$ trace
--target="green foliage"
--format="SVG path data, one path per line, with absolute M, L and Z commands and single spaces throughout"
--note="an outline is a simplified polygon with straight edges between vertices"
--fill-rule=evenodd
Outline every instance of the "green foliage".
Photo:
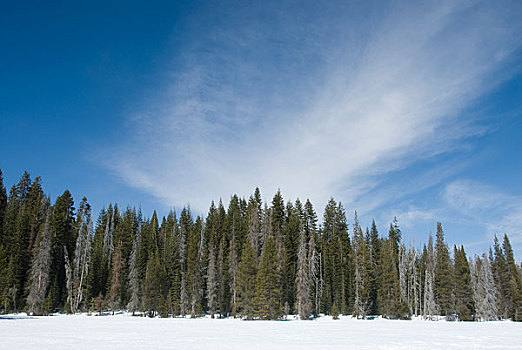
M 478 314 L 484 319 L 522 319 L 522 287 L 520 266 L 516 264 L 510 241 L 506 235 L 501 243 L 496 238 L 485 270 L 479 261 L 470 267 L 463 247 L 455 247 L 452 262 L 440 223 L 438 223 L 435 249 L 432 241 L 420 252 L 401 244 L 401 232 L 396 219 L 392 222 L 386 239 L 380 238 L 375 221 L 365 235 L 356 216 L 351 241 L 343 205 L 332 198 L 327 203 L 320 228 L 311 201 L 285 203 L 279 190 L 269 206 L 263 202 L 258 188 L 248 201 L 233 195 L 226 210 L 221 200 L 217 206 L 212 203 L 205 221 L 199 216 L 193 219 L 190 208 L 184 208 L 178 217 L 173 210 L 165 217 L 159 217 L 155 211 L 149 220 L 132 207 L 121 211 L 113 204 L 100 212 L 93 232 L 86 199 L 81 201 L 76 215 L 72 195 L 66 190 L 50 208 L 50 199 L 45 196 L 38 176 L 32 181 L 28 173 L 24 173 L 7 195 L 0 170 L 0 312 L 24 310 L 38 314 L 47 314 L 57 311 L 115 310 L 127 307 L 130 312 L 144 311 L 150 316 L 218 315 L 222 317 L 238 315 L 245 319 L 276 319 L 296 311 L 302 320 L 322 313 L 331 315 L 348 314 L 364 317 L 368 314 L 380 314 L 388 318 L 409 318 L 411 313 L 424 315 L 428 318 L 435 315 L 457 313 L 461 320 L 470 320 Z M 474 293 L 479 282 L 481 294 Z
M 241 260 L 239 264 L 238 281 L 238 302 L 239 308 L 238 313 L 244 318 L 248 320 L 252 319 L 254 315 L 254 298 L 256 290 L 255 284 L 256 280 L 257 269 L 254 250 L 250 241 L 248 238 L 243 247 Z
M 452 279 L 453 271 L 448 248 L 444 240 L 444 235 L 441 223 L 437 223 L 437 228 L 435 250 L 436 253 L 434 286 L 435 298 L 436 302 L 440 309 L 441 315 L 449 315 L 453 313 L 454 309 L 452 299 Z
M 398 269 L 398 258 L 395 254 L 397 250 L 395 249 L 397 244 L 393 234 L 393 228 L 391 228 L 389 237 L 382 243 L 381 258 L 379 265 L 381 267 L 380 271 L 379 302 L 379 309 L 384 317 L 391 318 L 397 318 L 401 315 L 400 292 Z
M 254 306 L 254 316 L 263 319 L 279 319 L 282 315 L 280 300 L 280 272 L 278 266 L 276 244 L 274 237 L 269 236 L 266 240 L 262 255 L 260 265 L 256 276 Z
M 455 262 L 454 271 L 454 284 L 455 306 L 456 313 L 461 320 L 466 321 L 470 321 L 475 313 L 472 289 L 471 288 L 471 277 L 469 265 L 463 245 L 458 249 L 455 245 L 454 252 L 454 258 Z
M 166 274 L 161 262 L 158 249 L 149 257 L 147 265 L 145 279 L 143 283 L 143 306 L 150 317 L 155 316 L 162 305 L 162 300 L 166 295 L 165 275 Z

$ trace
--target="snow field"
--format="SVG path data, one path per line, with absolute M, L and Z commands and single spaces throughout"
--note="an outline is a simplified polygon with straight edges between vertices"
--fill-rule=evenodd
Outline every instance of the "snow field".
M 164 349 L 343 349 L 522 349 L 522 323 L 509 322 L 464 322 L 394 321 L 382 319 L 372 320 L 356 320 L 349 317 L 342 317 L 337 321 L 324 317 L 311 321 L 243 321 L 236 319 L 212 319 L 208 318 L 192 319 L 173 318 L 168 319 L 137 317 L 126 315 L 107 316 L 63 315 L 48 317 L 25 317 L 13 315 L 0 317 L 0 349 Z

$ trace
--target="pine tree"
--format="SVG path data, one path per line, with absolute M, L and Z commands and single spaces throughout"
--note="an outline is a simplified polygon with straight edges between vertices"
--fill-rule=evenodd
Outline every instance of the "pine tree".
M 344 209 L 341 203 L 336 203 L 332 197 L 325 207 L 321 237 L 321 250 L 320 259 L 322 262 L 320 271 L 323 281 L 321 308 L 326 312 L 330 311 L 333 303 L 337 303 L 337 307 L 343 315 L 349 312 L 354 302 L 352 276 L 354 276 L 354 270 L 352 262 L 352 251 L 350 239 L 347 230 L 346 218 Z
M 209 249 L 209 259 L 207 273 L 207 292 L 208 308 L 211 318 L 214 318 L 217 307 L 217 287 L 216 264 L 216 259 L 213 245 Z
M 512 321 L 522 321 L 522 281 L 520 272 L 515 262 L 512 248 L 507 234 L 505 234 L 503 241 L 503 248 L 506 259 L 507 271 L 507 277 L 509 282 L 508 297 L 508 314 Z
M 509 318 L 510 300 L 510 287 L 509 285 L 510 277 L 505 255 L 499 243 L 496 234 L 494 240 L 494 257 L 491 253 L 492 270 L 497 288 L 497 304 L 498 318 L 505 319 Z
M 473 298 L 473 294 L 471 288 L 471 274 L 469 265 L 463 245 L 460 249 L 455 246 L 454 251 L 455 268 L 454 269 L 454 281 L 455 289 L 454 293 L 455 297 L 455 310 L 460 320 L 466 321 L 470 321 L 475 313 L 475 310 Z
M 6 189 L 3 182 L 3 176 L 1 168 L 0 170 L 0 247 L 4 245 L 4 233 L 3 228 L 4 230 L 4 221 L 5 213 L 7 205 L 7 198 Z
M 187 314 L 189 307 L 189 300 L 187 284 L 187 240 L 192 230 L 192 226 L 193 224 L 190 209 L 184 208 L 181 213 L 180 218 L 180 244 L 179 242 L 180 259 L 180 313 L 183 318 Z
M 135 236 L 132 250 L 129 261 L 130 269 L 129 267 L 128 285 L 128 289 L 130 293 L 130 299 L 127 305 L 127 309 L 134 314 L 138 309 L 140 304 L 140 300 L 139 295 L 140 287 L 139 272 L 137 264 L 137 258 L 138 244 L 140 235 L 141 227 L 141 223 L 139 224 L 136 236 Z
M 282 268 L 282 304 L 288 303 L 290 312 L 296 308 L 296 278 L 298 259 L 298 252 L 302 227 L 304 225 L 301 223 L 303 210 L 301 203 L 298 198 L 293 206 L 291 202 L 287 202 L 286 211 L 286 222 L 284 230 L 283 239 L 285 258 L 285 264 Z
M 162 297 L 165 290 L 165 272 L 160 259 L 159 252 L 157 249 L 150 257 L 148 260 L 145 278 L 143 285 L 144 290 L 143 295 L 144 310 L 148 312 L 149 317 L 153 317 L 157 315 L 157 311 L 161 306 Z
M 377 227 L 373 219 L 369 234 L 367 239 L 370 250 L 370 262 L 371 260 L 369 278 L 370 278 L 369 287 L 369 303 L 370 301 L 369 310 L 369 314 L 374 315 L 379 314 L 378 305 L 378 272 L 380 268 L 379 263 L 380 262 L 381 242 L 378 232 Z
M 379 307 L 384 317 L 393 318 L 404 317 L 408 315 L 408 309 L 406 303 L 401 301 L 399 273 L 398 268 L 398 259 L 400 232 L 395 219 L 390 228 L 388 238 L 383 243 L 381 251 L 381 260 L 379 265 L 381 266 L 380 274 L 381 280 L 379 292 Z
M 320 304 L 321 296 L 320 262 L 318 248 L 317 215 L 310 200 L 307 199 L 304 206 L 303 215 L 303 227 L 306 236 L 308 249 L 307 252 L 307 256 L 310 288 L 309 292 L 311 312 L 314 316 L 318 316 Z
M 3 178 L 1 168 L 0 171 L 0 305 L 4 307 L 4 312 L 5 312 L 7 302 L 6 293 L 8 283 L 7 279 L 8 271 L 8 256 L 6 248 L 7 240 L 7 232 L 4 232 L 4 220 L 6 212 L 7 204 L 7 199 L 6 190 L 3 183 Z
M 266 240 L 261 259 L 260 265 L 256 276 L 254 306 L 254 316 L 263 319 L 279 319 L 282 315 L 280 300 L 280 274 L 277 259 L 277 252 L 275 238 L 270 235 Z
M 255 251 L 249 237 L 248 237 L 243 248 L 238 269 L 238 279 L 237 283 L 238 287 L 238 297 L 239 313 L 244 319 L 251 320 L 254 316 L 254 296 L 256 289 L 255 285 L 256 281 L 257 268 L 256 263 Z
M 187 235 L 187 246 L 186 271 L 184 275 L 184 279 L 186 282 L 187 306 L 190 305 L 190 313 L 191 317 L 194 317 L 201 312 L 201 299 L 202 295 L 200 294 L 201 276 L 201 271 L 200 260 L 202 252 L 202 247 L 201 247 L 203 235 L 202 234 L 203 229 L 202 225 L 201 218 L 197 217 L 196 221 L 193 225 L 191 217 L 187 216 L 186 218 L 183 218 L 181 223 L 183 229 Z
M 70 193 L 67 189 L 61 196 L 57 198 L 56 202 L 53 208 L 50 220 L 50 228 L 52 240 L 52 255 L 51 274 L 50 278 L 51 282 L 52 306 L 54 309 L 58 309 L 65 305 L 67 296 L 66 281 L 66 263 L 65 256 L 70 257 L 70 253 L 74 251 L 75 242 L 74 225 L 74 203 Z M 72 283 L 72 275 L 69 282 Z
M 1 276 L 2 296 L 5 311 L 17 311 L 19 307 L 23 307 L 24 297 L 24 286 L 31 257 L 29 249 L 31 233 L 31 205 L 30 194 L 32 186 L 30 176 L 28 172 L 24 172 L 19 182 L 11 188 L 4 216 L 4 229 L 5 235 L 3 239 L 4 248 L 7 255 L 7 271 Z
M 354 221 L 353 234 L 354 259 L 355 269 L 355 297 L 353 309 L 353 316 L 365 318 L 369 310 L 370 304 L 370 280 L 369 271 L 371 266 L 370 253 L 357 217 L 357 212 L 355 212 L 355 217 Z
M 448 248 L 444 240 L 444 235 L 440 221 L 437 225 L 437 229 L 435 251 L 435 261 L 434 290 L 436 303 L 440 308 L 441 315 L 449 315 L 453 313 L 452 300 L 452 268 Z
M 236 248 L 236 244 L 237 240 L 234 214 L 232 214 L 232 221 L 231 234 L 229 246 L 229 266 L 230 286 L 231 304 L 231 308 L 232 316 L 235 317 L 238 306 L 237 296 L 238 292 L 237 284 L 238 274 L 238 253 Z

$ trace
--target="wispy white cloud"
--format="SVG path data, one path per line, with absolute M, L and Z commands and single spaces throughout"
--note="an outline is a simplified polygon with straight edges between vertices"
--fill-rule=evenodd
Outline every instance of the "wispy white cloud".
M 376 188 L 385 174 L 405 167 L 415 161 L 453 150 L 464 140 L 485 132 L 460 112 L 508 76 L 504 71 L 506 64 L 520 48 L 522 25 L 516 15 L 521 6 L 517 3 L 436 1 L 423 3 L 412 2 L 407 5 L 387 4 L 377 8 L 351 9 L 332 6 L 324 8 L 240 8 L 229 11 L 218 10 L 212 23 L 186 39 L 166 73 L 171 81 L 157 96 L 145 99 L 143 108 L 134 114 L 130 140 L 117 145 L 111 156 L 103 160 L 124 182 L 158 197 L 168 206 L 190 204 L 197 209 L 204 211 L 211 199 L 226 198 L 233 192 L 248 196 L 257 185 L 269 196 L 281 187 L 286 198 L 308 197 L 321 206 L 330 195 L 353 202 Z M 195 18 L 198 23 L 206 18 Z
M 457 210 L 451 216 L 456 217 L 478 226 L 485 226 L 487 237 L 491 237 L 495 234 L 500 235 L 508 233 L 514 243 L 522 244 L 522 196 L 516 196 L 507 193 L 493 186 L 471 181 L 459 180 L 451 183 L 447 185 L 443 193 L 443 197 L 447 208 Z

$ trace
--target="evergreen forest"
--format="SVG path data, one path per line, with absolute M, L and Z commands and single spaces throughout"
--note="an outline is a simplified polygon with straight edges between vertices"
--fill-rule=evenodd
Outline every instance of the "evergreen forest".
M 95 215 L 85 197 L 76 202 L 67 190 L 53 202 L 43 189 L 40 177 L 32 178 L 26 171 L 7 193 L 0 170 L 0 313 L 26 312 L 32 315 L 48 315 L 54 313 L 112 313 L 125 310 L 136 315 L 167 317 L 198 317 L 208 315 L 213 318 L 234 317 L 245 319 L 281 319 L 290 314 L 303 319 L 312 319 L 324 315 L 352 315 L 362 319 L 379 315 L 392 319 L 408 319 L 414 316 L 433 319 L 440 315 L 465 321 L 522 320 L 522 268 L 516 262 L 508 234 L 496 235 L 490 249 L 479 256 L 468 256 L 463 246 L 450 247 L 446 244 L 442 223 L 437 223 L 435 237 L 431 237 L 420 247 L 404 245 L 398 220 L 393 220 L 388 227 L 379 230 L 374 221 L 366 228 L 359 222 L 356 211 L 348 216 L 342 203 L 330 198 L 320 219 L 310 201 L 285 202 L 279 190 L 271 200 L 263 200 L 258 187 L 248 199 L 233 195 L 228 203 L 212 202 L 205 217 L 194 215 L 188 206 L 160 218 L 155 211 L 149 219 L 138 209 L 110 204 Z

